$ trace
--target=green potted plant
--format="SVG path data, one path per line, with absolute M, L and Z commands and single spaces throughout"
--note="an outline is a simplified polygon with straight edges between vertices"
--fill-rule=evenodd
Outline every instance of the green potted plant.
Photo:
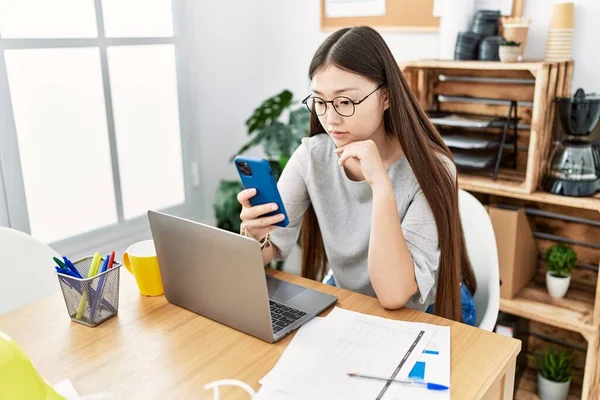
M 568 289 L 570 282 L 572 270 L 577 261 L 577 255 L 575 251 L 571 246 L 564 244 L 555 244 L 546 250 L 544 257 L 547 269 L 546 280 L 547 289 L 551 297 L 558 298 L 563 298 Z
M 568 397 L 571 379 L 571 355 L 565 349 L 555 350 L 551 344 L 545 350 L 529 357 L 538 373 L 538 394 L 542 400 L 566 400 Z
M 282 92 L 263 101 L 253 112 L 245 123 L 250 140 L 245 144 L 231 157 L 230 162 L 237 156 L 257 146 L 261 146 L 277 180 L 294 151 L 300 144 L 302 138 L 308 136 L 309 131 L 310 115 L 308 110 L 294 101 L 292 92 L 284 89 Z M 237 200 L 237 195 L 243 188 L 239 180 L 221 180 L 217 189 L 213 206 L 218 227 L 236 233 L 240 232 L 240 218 L 241 206 Z M 276 267 L 281 270 L 282 263 L 278 263 Z
M 284 90 L 280 93 L 267 99 L 256 109 L 246 122 L 248 133 L 252 138 L 231 157 L 231 161 L 237 156 L 258 145 L 262 146 L 264 152 L 277 179 L 296 148 L 300 145 L 302 138 L 308 136 L 310 119 L 310 113 L 306 108 L 293 101 L 293 93 L 288 90 Z M 287 123 L 282 121 L 287 114 Z
M 504 41 L 499 48 L 499 55 L 501 62 L 514 62 L 518 61 L 520 56 L 521 50 L 521 43 L 513 41 Z

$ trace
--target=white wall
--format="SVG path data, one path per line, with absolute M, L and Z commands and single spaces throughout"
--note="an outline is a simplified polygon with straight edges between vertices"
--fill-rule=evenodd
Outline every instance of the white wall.
M 308 68 L 313 55 L 321 43 L 330 33 L 320 31 L 320 0 L 263 0 L 265 10 L 269 10 L 269 16 L 264 15 L 263 27 L 264 31 L 264 95 L 267 96 L 275 93 L 286 87 L 290 89 L 297 98 L 303 98 L 308 92 Z M 438 35 L 434 33 L 382 33 L 394 55 L 399 61 L 428 58 L 437 57 L 439 44 Z
M 204 194 L 204 214 L 208 221 L 212 223 L 214 214 L 212 207 L 214 196 L 218 183 L 221 179 L 237 179 L 237 173 L 229 159 L 247 139 L 245 127 L 245 121 L 263 98 L 263 56 L 261 26 L 263 19 L 260 3 L 247 1 L 197 0 L 188 0 L 190 16 L 188 21 L 192 32 L 191 54 L 192 78 L 191 84 L 195 89 L 196 114 L 194 115 L 200 151 L 201 183 Z

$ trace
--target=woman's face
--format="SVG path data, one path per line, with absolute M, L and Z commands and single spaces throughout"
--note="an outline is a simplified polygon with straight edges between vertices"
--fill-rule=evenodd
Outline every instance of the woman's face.
M 339 96 L 347 97 L 355 103 L 362 100 L 365 96 L 370 95 L 359 104 L 354 105 L 354 114 L 346 118 L 333 109 L 332 103 L 326 103 L 327 107 L 325 115 L 319 116 L 319 121 L 338 147 L 357 141 L 373 139 L 375 135 L 385 135 L 383 120 L 384 111 L 389 107 L 386 89 L 382 87 L 378 90 L 377 84 L 360 75 L 344 70 L 332 65 L 328 65 L 320 70 L 314 75 L 311 83 L 312 89 L 312 96 L 320 98 L 325 101 L 330 101 Z M 352 104 L 343 98 L 340 103 L 336 101 L 342 114 L 348 114 L 347 110 L 352 110 Z M 317 98 L 318 106 L 323 107 L 322 103 Z

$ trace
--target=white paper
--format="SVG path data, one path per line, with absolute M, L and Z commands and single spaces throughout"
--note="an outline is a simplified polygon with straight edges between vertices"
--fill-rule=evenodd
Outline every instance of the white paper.
M 450 356 L 451 352 L 450 341 L 450 327 L 437 326 L 434 335 L 424 351 L 421 355 L 418 361 L 425 363 L 424 381 L 444 385 L 450 387 Z M 413 399 L 425 400 L 429 399 L 436 400 L 450 400 L 450 390 L 444 391 L 435 391 L 429 390 L 421 386 L 396 384 L 394 394 L 394 398 L 398 400 L 403 399 Z M 439 354 L 431 354 L 436 351 Z
M 386 5 L 385 0 L 326 0 L 326 5 L 325 3 L 327 17 L 333 18 L 350 17 L 373 16 L 381 16 L 386 14 Z
M 513 0 L 475 0 L 475 11 L 482 10 L 499 10 L 503 16 L 509 16 L 512 14 Z
M 351 372 L 379 376 L 392 376 L 420 333 L 424 332 L 395 376 L 398 379 L 407 379 L 408 374 L 421 355 L 436 329 L 433 325 L 395 321 L 336 308 L 325 318 L 316 318 L 301 328 L 293 339 L 276 365 L 260 382 L 265 388 L 265 394 L 271 393 L 276 389 L 293 396 L 288 398 L 318 398 L 337 399 L 360 398 L 376 398 L 387 384 L 383 382 L 359 378 L 351 378 L 346 375 Z M 382 399 L 392 399 L 394 390 L 388 389 Z
M 59 382 L 53 386 L 54 390 L 60 395 L 68 400 L 79 400 L 81 399 L 79 395 L 70 380 L 66 379 Z
M 279 389 L 268 386 L 262 386 L 261 388 L 253 398 L 252 400 L 302 400 L 301 397 L 298 397 L 291 394 L 283 391 Z
M 441 17 L 443 12 L 445 0 L 434 0 L 433 7 L 433 16 L 436 17 Z

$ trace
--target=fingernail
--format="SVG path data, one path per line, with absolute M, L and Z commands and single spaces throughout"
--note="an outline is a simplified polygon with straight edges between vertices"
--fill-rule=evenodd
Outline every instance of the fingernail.
M 277 204 L 273 204 L 271 207 L 272 210 L 275 210 L 279 207 L 278 206 Z
M 256 189 L 252 188 L 251 190 L 250 188 L 250 193 L 256 193 Z

